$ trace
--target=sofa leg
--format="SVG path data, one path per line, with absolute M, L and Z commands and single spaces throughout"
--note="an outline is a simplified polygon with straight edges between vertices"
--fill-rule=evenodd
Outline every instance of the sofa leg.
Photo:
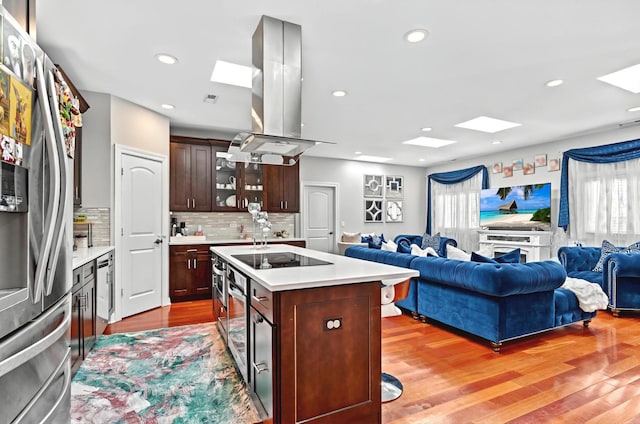
M 417 312 L 411 312 L 411 315 L 414 320 L 418 320 L 419 318 L 419 316 Z
M 419 318 L 422 323 L 427 323 L 428 320 L 426 316 L 422 315 L 419 315 Z
M 501 348 L 502 344 L 501 342 L 491 342 L 491 346 L 494 352 L 499 353 Z
M 587 320 L 583 321 L 583 327 L 588 328 L 591 321 L 592 320 Z

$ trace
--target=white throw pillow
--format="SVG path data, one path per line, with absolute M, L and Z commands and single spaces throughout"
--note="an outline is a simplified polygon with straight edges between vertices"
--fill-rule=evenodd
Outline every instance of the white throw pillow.
M 459 260 L 464 261 L 471 261 L 471 254 L 451 245 L 447 245 L 447 258 Z M 475 251 L 476 254 L 489 258 L 494 258 L 494 244 L 482 246 L 478 251 Z
M 397 246 L 392 240 L 385 242 L 381 243 L 381 250 L 396 252 L 397 250 Z
M 471 254 L 451 245 L 447 244 L 446 248 L 447 250 L 447 257 L 448 259 L 452 259 L 464 261 L 470 261 L 471 257 Z
M 343 242 L 352 243 L 360 243 L 361 241 L 361 234 L 360 232 L 352 233 L 347 232 L 343 232 L 341 237 L 341 241 Z
M 436 251 L 431 247 L 426 247 L 425 249 L 421 249 L 418 245 L 414 244 L 411 244 L 411 254 L 415 256 L 418 256 L 425 257 L 429 255 L 433 256 L 438 257 L 438 255 Z

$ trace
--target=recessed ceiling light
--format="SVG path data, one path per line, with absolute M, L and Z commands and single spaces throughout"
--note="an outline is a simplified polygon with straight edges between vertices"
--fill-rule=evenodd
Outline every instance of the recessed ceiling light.
M 361 151 L 357 151 L 355 152 L 354 153 L 354 154 L 359 155 L 363 154 L 362 153 Z
M 366 161 L 371 162 L 385 162 L 391 160 L 392 158 L 373 156 L 366 155 L 362 155 L 354 158 L 354 160 Z
M 426 161 L 425 160 L 424 158 L 421 158 L 417 161 L 422 162 Z
M 458 141 L 426 137 L 421 136 L 401 143 L 405 144 L 416 145 L 425 147 L 438 148 L 455 143 Z
M 217 59 L 210 79 L 212 82 L 216 82 L 248 88 L 252 88 L 252 73 L 253 71 L 251 67 L 218 60 Z
M 164 109 L 168 109 L 168 110 L 176 108 L 175 107 L 175 106 L 171 104 L 163 104 L 160 106 Z
M 497 140 L 496 140 L 492 142 L 493 145 L 497 145 L 502 143 L 501 141 Z
M 430 127 L 423 127 L 422 126 L 421 131 L 426 132 L 432 131 L 432 128 Z
M 605 82 L 636 94 L 640 93 L 640 64 L 632 66 L 600 77 L 596 78 L 601 81 Z
M 343 97 L 347 95 L 347 92 L 343 90 L 336 90 L 332 92 L 332 95 L 336 97 Z
M 416 29 L 410 31 L 406 33 L 404 37 L 407 42 L 412 43 L 417 43 L 422 41 L 427 38 L 429 32 L 423 29 Z
M 454 125 L 456 127 L 470 129 L 490 133 L 494 133 L 511 128 L 516 127 L 522 124 L 502 120 L 488 117 L 484 116 L 480 116 L 471 120 Z
M 546 86 L 551 87 L 556 87 L 563 84 L 565 82 L 561 79 L 554 79 L 556 80 L 551 80 L 546 83 Z
M 154 57 L 159 61 L 165 64 L 174 64 L 178 62 L 178 59 L 174 56 L 168 54 L 162 53 L 154 55 L 156 56 Z
M 626 110 L 629 112 L 636 112 L 640 111 L 640 106 L 635 106 L 637 107 L 632 107 Z

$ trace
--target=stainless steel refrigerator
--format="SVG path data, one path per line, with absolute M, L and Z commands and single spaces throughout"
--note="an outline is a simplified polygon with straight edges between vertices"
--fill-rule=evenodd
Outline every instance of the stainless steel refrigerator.
M 73 165 L 60 116 L 53 63 L 16 23 L 2 6 L 3 52 L 0 70 L 0 118 L 0 127 L 4 127 L 0 170 L 0 423 L 37 423 L 41 422 L 68 423 L 70 419 L 70 341 L 72 266 L 72 201 Z M 12 146 L 5 137 L 6 131 L 17 140 Z M 4 96 L 17 96 L 8 101 Z

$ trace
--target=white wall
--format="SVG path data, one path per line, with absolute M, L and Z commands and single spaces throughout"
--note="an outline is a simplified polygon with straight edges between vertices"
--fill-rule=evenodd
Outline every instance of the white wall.
M 82 201 L 83 207 L 94 208 L 111 208 L 111 183 L 110 178 L 112 165 L 111 160 L 111 115 L 110 111 L 111 105 L 111 96 L 107 94 L 88 91 L 82 91 L 83 96 L 91 107 L 83 114 L 82 145 Z
M 333 159 L 329 159 L 303 155 L 300 164 L 300 176 L 301 182 L 314 182 L 337 183 L 339 187 L 339 211 L 342 231 L 384 234 L 386 239 L 390 239 L 399 234 L 423 234 L 426 223 L 426 215 L 425 168 L 381 164 Z M 364 223 L 364 215 L 363 178 L 365 174 L 376 175 L 403 176 L 405 188 L 403 201 L 404 223 Z
M 111 96 L 111 144 L 118 144 L 127 146 L 148 152 L 163 155 L 169 157 L 169 139 L 170 133 L 169 128 L 169 118 L 165 116 L 115 96 Z

